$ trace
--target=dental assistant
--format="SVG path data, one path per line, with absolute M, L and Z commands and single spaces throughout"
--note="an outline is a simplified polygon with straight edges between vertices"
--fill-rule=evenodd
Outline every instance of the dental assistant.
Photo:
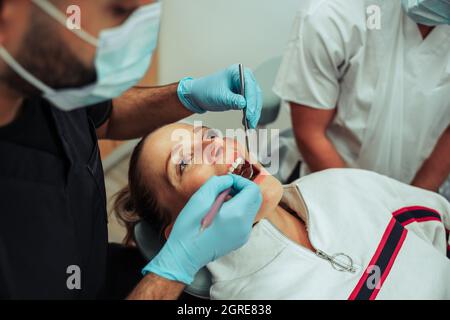
M 306 0 L 301 5 L 274 89 L 279 96 L 290 104 L 291 114 L 295 138 L 303 160 L 301 175 L 330 168 L 352 167 L 376 171 L 406 183 L 437 192 L 450 173 L 450 41 L 450 0 L 334 0 L 312 1 Z
M 161 4 L 153 1 L 81 0 L 4 0 L 0 9 L 0 298 L 22 298 L 93 299 L 105 296 L 108 246 L 105 186 L 97 139 L 130 139 L 140 137 L 165 124 L 177 121 L 194 113 L 240 109 L 246 107 L 249 122 L 254 128 L 259 120 L 262 102 L 260 90 L 251 72 L 246 70 L 246 96 L 239 95 L 239 72 L 237 66 L 232 66 L 211 76 L 199 79 L 186 78 L 175 84 L 160 87 L 146 88 L 136 86 L 148 69 L 157 41 Z M 130 294 L 129 299 L 176 299 L 199 269 L 214 259 L 242 246 L 248 239 L 253 221 L 261 202 L 259 188 L 251 182 L 231 176 L 210 179 L 193 197 L 180 214 L 168 241 L 155 262 L 147 266 L 150 271 Z M 237 194 L 222 209 L 214 224 L 199 237 L 197 227 L 219 193 L 232 186 Z M 79 5 L 82 15 L 82 29 L 66 28 L 66 9 L 71 5 Z

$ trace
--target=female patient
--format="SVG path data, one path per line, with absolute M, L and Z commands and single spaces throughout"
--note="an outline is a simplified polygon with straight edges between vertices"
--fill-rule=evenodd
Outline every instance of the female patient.
M 450 260 L 446 257 L 449 246 L 448 231 L 450 227 L 450 204 L 439 195 L 406 185 L 377 174 L 359 170 L 343 169 L 330 170 L 310 175 L 288 186 L 283 186 L 273 177 L 267 174 L 259 164 L 254 164 L 252 180 L 259 185 L 263 196 L 263 204 L 256 218 L 252 233 L 246 245 L 228 255 L 209 264 L 208 268 L 213 276 L 212 299 L 413 299 L 450 298 Z M 125 242 L 133 243 L 133 227 L 138 220 L 146 220 L 160 232 L 163 240 L 167 238 L 178 214 L 193 194 L 212 176 L 227 174 L 236 157 L 243 157 L 247 161 L 233 172 L 241 175 L 251 165 L 238 143 L 217 137 L 207 128 L 197 128 L 184 124 L 174 124 L 162 128 L 142 140 L 133 152 L 129 172 L 129 186 L 120 193 L 116 201 L 116 214 L 127 225 L 128 233 Z M 188 147 L 172 139 L 173 130 L 186 129 L 193 136 L 202 130 L 202 138 Z M 206 152 L 208 159 L 193 159 L 196 143 L 213 152 Z

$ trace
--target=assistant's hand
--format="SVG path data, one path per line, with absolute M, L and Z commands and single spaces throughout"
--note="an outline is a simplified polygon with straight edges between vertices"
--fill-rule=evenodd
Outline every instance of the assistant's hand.
M 186 108 L 195 113 L 203 113 L 207 111 L 222 111 L 243 109 L 247 106 L 247 118 L 251 127 L 256 128 L 261 114 L 262 104 L 262 92 L 253 74 L 249 69 L 245 68 L 245 97 L 240 95 L 240 78 L 238 65 L 234 65 L 226 69 L 213 75 L 198 79 L 186 78 L 179 83 L 178 90 L 178 96 L 180 100 Z
M 262 196 L 258 186 L 252 182 L 239 176 L 228 175 L 219 177 L 213 177 L 195 193 L 177 218 L 168 240 L 160 252 L 143 270 L 144 275 L 151 272 L 168 279 L 190 284 L 193 280 L 196 273 L 208 263 L 235 250 L 245 244 L 249 238 L 253 222 L 262 202 Z M 221 209 L 210 226 L 200 234 L 200 228 L 201 220 L 208 211 L 219 194 L 231 186 L 236 193 L 232 199 L 224 203 Z

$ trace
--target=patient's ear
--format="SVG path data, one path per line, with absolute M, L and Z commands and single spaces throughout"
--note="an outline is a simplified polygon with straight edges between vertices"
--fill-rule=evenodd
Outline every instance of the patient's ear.
M 164 236 L 166 240 L 167 240 L 173 228 L 174 224 L 175 223 L 172 223 L 166 227 L 164 231 Z

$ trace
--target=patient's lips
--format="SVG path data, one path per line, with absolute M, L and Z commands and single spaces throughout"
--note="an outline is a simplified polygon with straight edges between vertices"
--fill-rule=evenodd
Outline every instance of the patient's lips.
M 235 150 L 232 159 L 233 163 L 229 164 L 228 167 L 229 171 L 233 166 L 233 164 L 237 164 L 236 162 L 239 158 L 243 160 L 243 162 L 236 166 L 234 170 L 230 171 L 234 174 L 239 175 L 243 177 L 256 182 L 256 179 L 261 176 L 262 171 L 260 167 L 253 161 L 249 161 L 239 150 Z M 259 178 L 258 181 L 262 181 Z
M 240 175 L 245 178 L 249 179 L 253 181 L 254 179 L 260 175 L 260 171 L 257 167 L 246 160 L 241 164 L 234 170 L 233 174 Z
M 269 175 L 267 171 L 264 169 L 262 169 L 260 173 L 253 179 L 253 182 L 258 185 L 261 185 L 265 179 L 267 175 Z

